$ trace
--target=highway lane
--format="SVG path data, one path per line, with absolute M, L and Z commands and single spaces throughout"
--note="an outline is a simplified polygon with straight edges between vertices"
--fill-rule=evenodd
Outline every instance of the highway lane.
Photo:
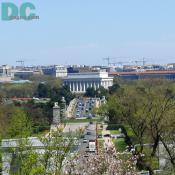
M 92 111 L 95 105 L 96 99 L 94 98 L 81 98 L 77 100 L 77 102 L 75 110 L 73 113 L 74 118 L 79 119 L 86 118 L 90 118 L 94 115 L 92 115 Z
M 81 143 L 79 147 L 79 152 L 81 153 L 85 153 L 83 152 L 89 151 L 89 140 L 96 140 L 96 123 L 92 123 L 94 124 L 89 124 L 87 128 L 85 129 L 84 134 L 84 138 L 81 139 L 80 143 Z

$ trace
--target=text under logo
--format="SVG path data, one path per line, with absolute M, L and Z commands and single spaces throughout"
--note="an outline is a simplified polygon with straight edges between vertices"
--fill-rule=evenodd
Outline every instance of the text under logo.
M 2 20 L 5 21 L 16 20 L 14 19 L 19 20 L 28 20 L 39 19 L 39 15 L 38 17 L 34 12 L 36 8 L 35 8 L 34 4 L 28 2 L 26 3 L 21 4 L 21 5 L 19 8 L 16 4 L 12 3 L 9 3 L 10 2 L 6 3 L 2 3 L 2 9 L 1 7 L 2 15 Z

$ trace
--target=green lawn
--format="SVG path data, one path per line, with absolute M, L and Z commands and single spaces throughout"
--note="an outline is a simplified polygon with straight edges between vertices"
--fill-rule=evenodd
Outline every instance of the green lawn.
M 102 135 L 102 130 L 100 129 L 98 129 L 97 133 L 99 134 L 97 135 Z
M 129 137 L 134 137 L 136 135 L 132 132 L 134 131 L 127 125 L 124 125 L 125 128 Z
M 118 152 L 122 152 L 126 150 L 126 146 L 127 146 L 124 139 L 122 138 L 118 139 L 113 139 L 113 144 L 114 142 L 115 147 Z
M 110 130 L 110 133 L 113 135 L 119 134 L 121 133 L 117 130 Z

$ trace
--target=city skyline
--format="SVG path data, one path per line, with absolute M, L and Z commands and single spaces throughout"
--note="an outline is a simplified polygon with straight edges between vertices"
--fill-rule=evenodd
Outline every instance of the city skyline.
M 174 9 L 175 3 L 173 0 L 166 1 L 160 0 L 155 0 L 153 3 L 151 0 L 145 1 L 134 0 L 118 1 L 112 0 L 107 2 L 103 0 L 89 1 L 88 2 L 77 0 L 73 2 L 67 1 L 58 1 L 46 2 L 30 0 L 36 6 L 36 14 L 39 15 L 40 19 L 31 21 L 4 21 L 0 20 L 1 31 L 0 34 L 1 41 L 0 48 L 0 56 L 1 64 L 17 65 L 16 60 L 26 60 L 26 65 L 39 65 L 60 64 L 67 65 L 74 64 L 97 65 L 108 65 L 102 58 L 109 57 L 117 57 L 116 61 L 128 61 L 141 60 L 144 56 L 150 65 L 152 63 L 154 64 L 158 63 L 162 64 L 175 62 L 175 18 L 174 20 L 175 13 Z M 13 3 L 20 5 L 23 1 L 14 0 Z

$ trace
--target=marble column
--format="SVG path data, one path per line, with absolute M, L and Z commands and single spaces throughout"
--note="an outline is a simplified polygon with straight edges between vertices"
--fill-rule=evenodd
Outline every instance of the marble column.
M 70 91 L 72 91 L 72 82 L 69 82 Z
M 104 88 L 105 84 L 104 86 L 104 81 L 102 81 L 102 85 Z
M 84 92 L 86 92 L 86 84 L 85 83 L 87 82 L 83 82 L 83 88 L 84 86 L 83 91 Z
M 107 82 L 105 80 L 104 84 L 105 82 L 105 88 L 107 88 Z
M 80 83 L 80 92 L 82 92 L 82 81 L 78 82 Z
M 96 90 L 95 82 L 94 80 L 93 85 L 94 89 Z
M 90 86 L 90 82 L 88 80 L 87 82 L 87 88 L 91 87 Z
M 86 81 L 85 84 L 85 91 L 88 87 L 88 81 Z
M 73 92 L 75 92 L 75 82 L 73 82 Z
M 93 86 L 93 82 L 91 80 L 90 85 L 91 83 L 91 89 Z

